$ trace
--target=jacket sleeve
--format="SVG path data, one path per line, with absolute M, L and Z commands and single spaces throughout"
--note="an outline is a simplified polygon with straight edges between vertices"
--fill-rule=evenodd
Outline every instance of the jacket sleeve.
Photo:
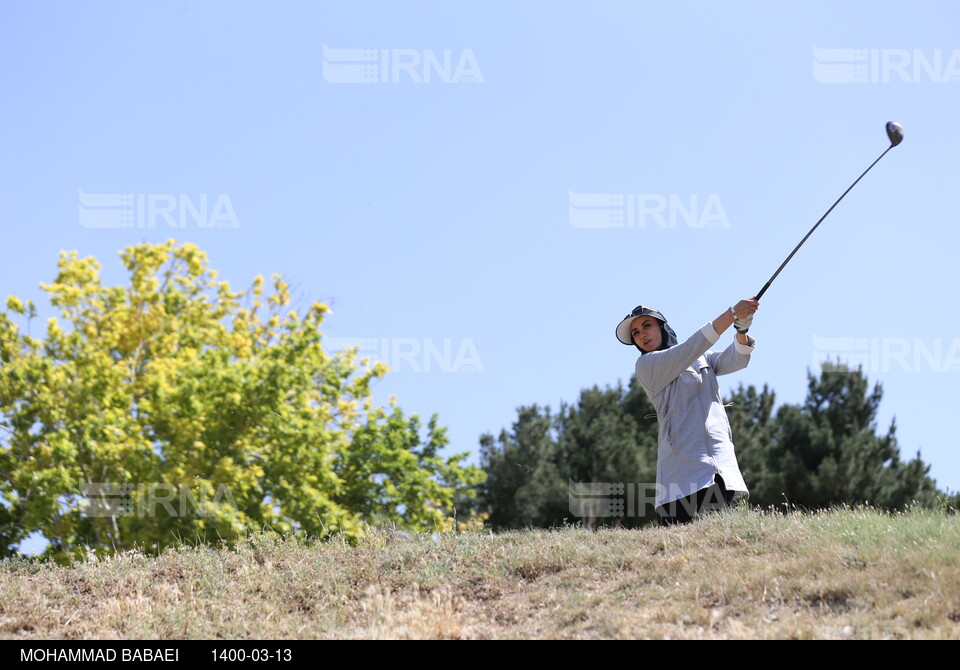
M 691 365 L 715 343 L 719 337 L 713 327 L 712 323 L 708 323 L 682 343 L 664 350 L 651 352 L 641 356 L 636 363 L 636 373 L 638 380 L 651 396 L 655 396 L 680 375 L 682 371 Z
M 749 362 L 751 353 L 755 350 L 756 340 L 748 335 L 748 344 L 744 345 L 735 340 L 731 345 L 721 352 L 710 352 L 706 357 L 708 362 L 714 370 L 715 374 L 720 375 L 729 374 L 746 368 Z

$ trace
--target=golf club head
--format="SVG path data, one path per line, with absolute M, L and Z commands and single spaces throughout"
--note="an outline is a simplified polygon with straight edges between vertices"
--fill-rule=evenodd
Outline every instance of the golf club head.
M 891 143 L 891 145 L 895 147 L 901 143 L 903 139 L 903 128 L 899 123 L 890 121 L 886 125 L 886 131 Z

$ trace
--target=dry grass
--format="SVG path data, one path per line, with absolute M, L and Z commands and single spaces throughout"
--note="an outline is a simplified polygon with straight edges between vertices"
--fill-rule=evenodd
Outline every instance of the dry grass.
M 134 553 L 65 568 L 16 560 L 0 564 L 0 637 L 22 639 L 542 638 L 960 638 L 960 515 L 924 511 L 889 516 L 870 510 L 839 510 L 826 513 L 781 515 L 735 509 L 682 528 L 590 531 L 576 528 L 494 534 L 483 533 L 405 538 L 379 532 L 355 547 L 333 541 L 313 546 L 258 536 L 234 551 L 184 548 L 153 557 Z

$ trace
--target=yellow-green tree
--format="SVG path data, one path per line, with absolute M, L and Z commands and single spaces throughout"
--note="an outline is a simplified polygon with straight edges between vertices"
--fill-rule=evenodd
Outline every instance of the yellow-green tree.
M 208 265 L 206 255 L 194 245 L 171 240 L 164 244 L 127 247 L 120 256 L 130 275 L 129 287 L 101 285 L 97 260 L 61 252 L 55 282 L 41 285 L 62 317 L 48 320 L 43 340 L 28 333 L 37 308 L 11 295 L 0 315 L 0 470 L 4 503 L 0 510 L 0 553 L 7 553 L 25 534 L 40 530 L 50 543 L 48 553 L 62 559 L 88 550 L 157 549 L 176 543 L 232 541 L 246 533 L 265 529 L 321 537 L 337 532 L 356 538 L 370 521 L 423 531 L 449 526 L 453 502 L 484 477 L 479 468 L 464 465 L 465 453 L 441 458 L 439 452 L 449 442 L 435 415 L 424 429 L 416 415 L 405 417 L 392 399 L 389 409 L 373 405 L 370 384 L 388 371 L 382 363 L 357 362 L 355 351 L 332 353 L 323 349 L 321 325 L 329 308 L 318 301 L 302 314 L 289 310 L 289 286 L 276 274 L 266 295 L 263 276 L 257 276 L 248 291 L 234 292 Z

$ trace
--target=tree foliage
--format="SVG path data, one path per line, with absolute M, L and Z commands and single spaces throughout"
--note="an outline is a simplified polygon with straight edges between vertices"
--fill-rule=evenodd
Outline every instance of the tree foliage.
M 773 394 L 765 387 L 762 393 L 740 387 L 733 395 L 729 414 L 739 458 L 754 502 L 765 506 L 790 503 L 807 508 L 822 508 L 837 504 L 870 504 L 887 509 L 902 509 L 913 502 L 930 506 L 944 496 L 929 476 L 929 465 L 922 463 L 919 451 L 913 460 L 901 460 L 894 421 L 885 434 L 879 434 L 876 419 L 882 397 L 882 388 L 878 383 L 871 389 L 861 369 L 853 370 L 842 364 L 825 362 L 819 378 L 808 373 L 808 392 L 804 404 L 781 406 L 773 419 Z
M 571 483 L 655 483 L 657 429 L 655 421 L 644 417 L 655 412 L 646 395 L 634 382 L 629 388 L 583 389 L 576 405 L 562 404 L 558 413 L 552 414 L 549 408 L 521 407 L 510 432 L 503 430 L 496 441 L 490 433 L 481 436 L 481 466 L 488 475 L 477 502 L 489 515 L 490 524 L 499 528 L 518 528 L 526 526 L 555 526 L 574 521 L 585 521 L 591 525 L 614 521 L 626 526 L 636 526 L 652 518 L 653 508 L 637 504 L 631 514 L 625 510 L 622 516 L 602 514 L 584 519 L 576 514 L 577 498 L 571 498 Z
M 42 285 L 61 317 L 49 319 L 43 339 L 30 335 L 36 307 L 11 295 L 0 317 L 0 468 L 5 505 L 0 508 L 0 551 L 8 552 L 28 532 L 39 531 L 51 543 L 48 553 L 64 557 L 85 547 L 100 550 L 164 546 L 176 542 L 231 541 L 248 532 L 265 529 L 321 537 L 337 532 L 355 538 L 367 522 L 391 523 L 406 529 L 430 530 L 447 525 L 453 502 L 483 478 L 480 469 L 462 464 L 467 454 L 440 457 L 448 440 L 435 415 L 424 428 L 416 415 L 405 417 L 392 399 L 388 408 L 373 405 L 370 384 L 387 373 L 386 365 L 356 361 L 356 351 L 332 353 L 323 349 L 321 328 L 329 307 L 318 301 L 302 314 L 289 309 L 290 287 L 276 274 L 269 292 L 259 275 L 247 291 L 236 292 L 208 266 L 206 255 L 195 246 L 170 240 L 165 244 L 127 247 L 120 255 L 130 277 L 129 286 L 102 286 L 97 260 L 62 252 L 55 281 Z M 93 499 L 90 491 L 112 494 Z M 16 321 L 28 321 L 25 333 Z
M 960 497 L 939 492 L 919 454 L 909 461 L 901 460 L 893 423 L 885 434 L 877 433 L 876 418 L 882 396 L 880 384 L 870 388 L 861 370 L 827 362 L 818 377 L 808 373 L 808 394 L 803 404 L 776 406 L 773 390 L 739 387 L 726 402 L 739 464 L 750 491 L 750 504 L 778 508 L 786 503 L 808 510 L 842 504 L 869 504 L 886 509 L 901 509 L 912 504 L 931 505 L 947 503 L 957 507 Z M 550 526 L 573 521 L 638 525 L 655 520 L 651 505 L 631 504 L 625 490 L 632 485 L 635 502 L 650 494 L 650 483 L 656 481 L 657 420 L 644 418 L 655 411 L 634 379 L 628 388 L 584 389 L 576 406 L 563 405 L 557 414 L 538 406 L 521 407 L 511 431 L 502 430 L 496 441 L 490 433 L 481 437 L 481 464 L 488 476 L 478 499 L 495 527 Z M 591 518 L 578 517 L 571 509 L 575 496 L 569 482 L 597 482 L 624 483 L 625 492 L 613 491 L 607 499 L 627 499 L 626 515 Z

